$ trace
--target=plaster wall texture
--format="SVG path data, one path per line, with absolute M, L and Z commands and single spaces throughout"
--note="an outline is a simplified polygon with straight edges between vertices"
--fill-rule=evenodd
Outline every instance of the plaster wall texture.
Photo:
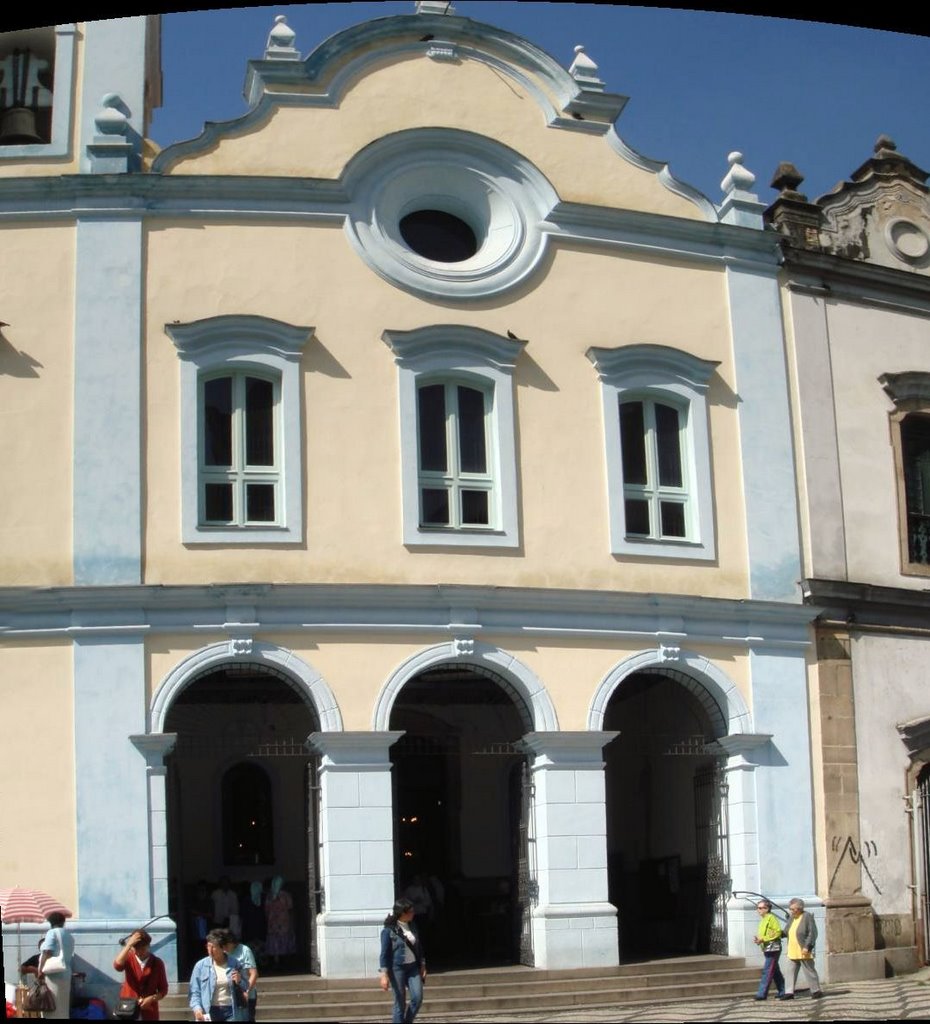
M 0 459 L 6 480 L 16 480 L 15 486 L 6 486 L 0 508 L 0 585 L 66 585 L 72 582 L 71 555 L 74 264 L 75 232 L 73 225 L 25 224 L 6 227 L 0 255 L 0 276 L 4 283 L 3 319 L 10 325 L 0 328 L 0 448 Z
M 4 763 L 8 768 L 0 773 L 0 803 L 6 810 L 0 833 L 0 877 L 5 885 L 35 886 L 49 892 L 77 914 L 78 908 L 76 849 L 72 644 L 64 640 L 28 642 L 9 640 L 0 647 L 0 677 L 3 681 Z M 21 828 L 21 816 L 15 812 L 41 809 L 41 813 L 30 814 L 28 828 Z
M 561 250 L 533 282 L 498 308 L 488 302 L 455 309 L 418 299 L 380 280 L 363 265 L 340 230 L 324 226 L 182 222 L 148 229 L 145 365 L 145 582 L 155 583 L 268 580 L 284 582 L 449 582 L 556 587 L 625 589 L 726 597 L 746 596 L 747 559 L 732 364 L 722 274 L 707 268 Z M 179 422 L 179 360 L 164 326 L 231 312 L 257 314 L 316 329 L 302 357 L 306 544 L 297 548 L 264 548 L 260 559 L 251 551 L 180 545 L 180 459 Z M 517 445 L 522 547 L 494 551 L 407 551 L 402 544 L 398 379 L 393 356 L 380 337 L 385 328 L 402 330 L 437 322 L 476 324 L 504 335 L 508 329 L 529 340 L 516 365 Z M 710 422 L 718 540 L 718 562 L 697 564 L 677 559 L 621 561 L 610 554 L 602 414 L 597 376 L 584 354 L 588 347 L 641 343 L 667 344 L 721 363 L 710 387 Z M 203 288 L 203 267 L 211 267 L 210 288 Z M 552 423 L 571 424 L 571 429 L 552 431 Z
M 379 694 L 398 667 L 420 651 L 436 642 L 435 634 L 386 639 L 369 634 L 353 640 L 314 632 L 312 637 L 302 633 L 269 633 L 264 639 L 292 652 L 319 672 L 335 694 L 346 730 L 370 731 Z M 647 646 L 649 642 L 633 641 L 615 646 L 597 645 L 591 642 L 559 643 L 528 642 L 493 636 L 486 638 L 526 666 L 544 686 L 556 709 L 561 731 L 586 730 L 588 710 L 598 686 L 615 665 Z M 147 675 L 150 681 L 149 702 L 155 697 L 163 681 L 187 656 L 222 637 L 204 635 L 163 635 L 147 638 Z M 747 704 L 751 706 L 750 655 L 722 646 L 707 645 L 700 648 L 702 654 L 734 682 Z
M 214 144 L 206 153 L 179 158 L 169 172 L 183 174 L 275 175 L 337 179 L 350 159 L 368 144 L 394 132 L 419 127 L 447 126 L 501 140 L 539 167 L 564 201 L 591 203 L 696 220 L 705 219 L 696 204 L 667 190 L 653 173 L 632 166 L 611 149 L 604 136 L 548 128 L 542 109 L 524 86 L 490 66 L 468 59 L 458 63 L 435 62 L 423 56 L 392 58 L 354 80 L 336 108 L 281 107 L 260 128 L 249 126 Z
M 827 307 L 836 409 L 849 579 L 883 585 L 924 590 L 927 577 L 901 574 L 896 479 L 889 418 L 894 406 L 876 379 L 883 373 L 926 369 L 930 321 L 924 317 L 855 305 L 832 304 Z
M 862 876 L 863 894 L 871 898 L 876 914 L 910 914 L 912 907 L 909 885 L 912 881 L 909 825 L 905 807 L 905 776 L 910 760 L 894 725 L 927 715 L 926 668 L 930 651 L 930 640 L 919 638 L 854 635 L 852 639 L 853 670 L 856 687 L 856 726 L 859 756 L 860 830 L 864 858 Z

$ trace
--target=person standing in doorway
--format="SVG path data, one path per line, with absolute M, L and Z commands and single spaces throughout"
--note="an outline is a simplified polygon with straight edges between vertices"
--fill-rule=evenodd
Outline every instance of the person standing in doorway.
M 809 985 L 812 999 L 820 999 L 823 994 L 818 974 L 814 965 L 814 949 L 818 933 L 816 923 L 812 915 L 806 911 L 803 899 L 795 898 L 790 901 L 788 906 L 790 917 L 786 934 L 788 939 L 785 999 L 793 999 L 795 985 L 799 969 L 803 970 Z
M 772 912 L 772 903 L 766 900 L 759 900 L 756 908 L 761 917 L 754 941 L 762 950 L 765 960 L 755 1000 L 762 1001 L 767 998 L 769 988 L 774 980 L 777 992 L 777 998 L 781 999 L 785 998 L 785 981 L 778 963 L 782 949 L 782 925 Z
M 293 902 L 291 896 L 283 887 L 283 879 L 280 875 L 273 878 L 265 904 L 265 910 L 267 927 L 265 952 L 267 956 L 273 959 L 274 965 L 278 966 L 281 957 L 293 955 L 296 951 L 296 942 L 293 921 Z
M 233 933 L 229 933 L 225 948 L 228 954 L 238 961 L 247 981 L 246 993 L 248 1005 L 248 1020 L 252 1022 L 256 1021 L 257 997 L 257 983 L 259 975 L 255 954 L 250 947 L 242 943 L 238 936 Z
M 394 1000 L 392 1024 L 411 1024 L 419 1011 L 423 996 L 423 985 L 427 974 L 425 960 L 418 936 L 413 924 L 415 913 L 412 902 L 405 898 L 399 898 L 394 905 L 392 911 L 385 919 L 381 934 L 380 967 L 380 984 L 382 991 L 387 992 L 389 987 L 393 990 Z

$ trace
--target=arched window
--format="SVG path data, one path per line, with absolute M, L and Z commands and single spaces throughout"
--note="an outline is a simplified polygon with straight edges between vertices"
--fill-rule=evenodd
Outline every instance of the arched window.
M 273 803 L 271 782 L 267 774 L 259 765 L 243 761 L 227 770 L 222 779 L 223 860 L 226 865 L 261 865 L 274 863 Z

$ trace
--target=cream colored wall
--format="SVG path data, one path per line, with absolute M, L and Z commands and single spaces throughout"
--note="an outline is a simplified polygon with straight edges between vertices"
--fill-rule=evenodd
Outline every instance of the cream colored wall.
M 345 635 L 297 632 L 256 635 L 256 640 L 263 640 L 287 649 L 317 670 L 333 691 L 347 730 L 371 730 L 378 696 L 389 679 L 407 659 L 440 641 L 435 634 L 411 634 L 384 639 L 376 634 L 347 639 Z M 587 714 L 597 689 L 610 671 L 621 661 L 653 645 L 646 641 L 609 644 L 589 641 L 539 640 L 531 641 L 483 634 L 481 638 L 515 657 L 538 677 L 554 705 L 561 730 L 587 730 Z M 167 677 L 190 653 L 225 638 L 222 634 L 200 635 L 195 637 L 182 634 L 149 636 L 146 644 L 151 700 Z M 702 645 L 698 651 L 728 676 L 738 688 L 746 704 L 751 707 L 749 656 L 744 652 L 721 645 Z
M 896 476 L 889 417 L 895 406 L 877 381 L 880 374 L 926 369 L 930 330 L 927 318 L 842 302 L 827 305 L 843 497 L 849 579 L 883 585 L 924 590 L 927 584 L 926 576 L 909 576 L 901 573 Z
M 0 178 L 29 177 L 46 177 L 78 173 L 80 160 L 79 148 L 75 141 L 80 138 L 80 84 L 83 78 L 84 36 L 84 24 L 77 24 L 75 38 L 74 73 L 71 85 L 72 90 L 70 143 L 66 156 L 36 160 L 30 157 L 21 159 L 4 158 L 2 146 L 0 148 Z
M 524 87 L 495 69 L 472 60 L 450 63 L 408 56 L 366 71 L 365 77 L 356 79 L 335 108 L 286 107 L 277 109 L 266 123 L 232 138 L 226 137 L 202 154 L 181 158 L 171 168 L 172 173 L 191 174 L 275 175 L 337 179 L 348 161 L 368 144 L 391 133 L 412 128 L 440 126 L 470 131 L 505 143 L 538 166 L 564 201 L 610 206 L 700 220 L 704 218 L 696 206 L 665 188 L 653 173 L 633 167 L 612 150 L 603 136 L 548 128 L 542 108 Z
M 72 477 L 74 260 L 75 234 L 73 226 L 42 223 L 24 223 L 4 228 L 0 256 L 0 279 L 3 283 L 3 305 L 0 314 L 7 325 L 0 328 L 0 463 L 6 483 L 0 503 L 0 585 L 68 585 L 72 578 L 71 539 Z
M 3 809 L 0 839 L 0 884 L 42 888 L 77 912 L 77 890 L 72 680 L 72 647 L 68 641 L 19 642 L 11 639 L 0 646 L 0 678 L 3 684 L 3 746 L 6 769 L 0 773 L 0 805 Z
M 384 282 L 359 260 L 342 230 L 333 226 L 199 223 L 186 220 L 147 231 L 145 582 L 190 583 L 216 581 L 455 583 L 576 588 L 616 588 L 724 597 L 745 596 L 746 571 L 737 423 L 723 277 L 717 270 L 641 260 L 623 255 L 560 249 L 532 284 L 497 304 L 455 309 L 416 298 Z M 179 423 L 179 359 L 163 327 L 173 321 L 187 322 L 224 313 L 256 314 L 317 328 L 303 356 L 303 376 L 307 542 L 305 549 L 186 548 L 180 544 L 180 458 Z M 514 552 L 408 552 L 402 544 L 397 369 L 381 332 L 452 321 L 530 339 L 515 371 L 523 551 Z M 719 564 L 616 560 L 609 551 L 604 434 L 599 383 L 585 350 L 634 343 L 666 344 L 721 363 L 710 392 Z

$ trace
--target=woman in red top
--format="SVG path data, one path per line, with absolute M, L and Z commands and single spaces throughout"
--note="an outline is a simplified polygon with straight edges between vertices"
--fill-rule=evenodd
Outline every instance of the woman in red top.
M 113 962 L 114 969 L 125 973 L 125 979 L 120 991 L 120 998 L 135 998 L 139 1000 L 140 1020 L 159 1020 L 158 1002 L 169 992 L 164 963 L 160 958 L 151 953 L 151 936 L 146 931 L 136 930 L 126 941 L 124 946 Z

